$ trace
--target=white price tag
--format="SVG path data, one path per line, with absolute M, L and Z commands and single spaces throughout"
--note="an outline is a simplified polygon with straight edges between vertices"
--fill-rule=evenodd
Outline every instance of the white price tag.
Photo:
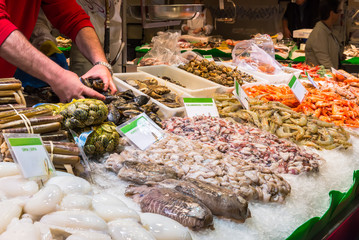
M 297 78 L 293 75 L 293 76 L 288 85 L 289 85 L 290 88 L 299 102 L 302 102 L 307 92 L 307 90 L 305 88 Z
M 315 88 L 319 89 L 319 87 L 317 83 L 316 83 L 308 73 L 305 69 L 305 75 L 306 75 L 308 79 L 312 84 Z
M 248 96 L 247 95 L 243 89 L 237 81 L 234 81 L 235 88 L 233 92 L 233 93 L 238 100 L 239 100 L 241 104 L 245 109 L 249 110 Z
M 3 133 L 4 137 L 7 144 L 10 150 L 12 156 L 14 160 L 19 166 L 23 175 L 25 178 L 42 179 L 46 179 L 55 173 L 55 169 L 52 163 L 49 158 L 48 153 L 46 149 L 43 145 L 41 138 L 39 134 L 25 134 Z
M 208 60 L 209 61 L 214 61 L 214 60 L 212 55 L 203 55 L 203 58 Z
M 134 118 L 122 124 L 115 129 L 120 133 L 120 135 L 127 137 L 131 143 L 142 150 L 148 149 L 147 148 L 164 137 L 164 134 L 161 128 L 154 122 L 144 113 L 142 113 Z
M 206 116 L 219 117 L 219 114 L 215 103 L 213 99 L 211 98 L 183 98 L 184 105 L 187 113 L 187 116 L 190 117 L 205 115 Z

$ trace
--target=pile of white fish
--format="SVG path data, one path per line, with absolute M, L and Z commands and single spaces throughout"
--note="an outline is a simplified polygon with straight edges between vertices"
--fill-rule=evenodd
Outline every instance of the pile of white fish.
M 172 219 L 154 213 L 139 213 L 127 207 L 125 203 L 115 196 L 104 192 L 95 192 L 93 186 L 84 179 L 70 175 L 55 176 L 46 182 L 44 187 L 40 188 L 35 181 L 24 179 L 21 175 L 15 163 L 0 162 L 0 240 L 63 240 L 121 240 L 125 239 L 148 240 L 188 240 L 192 239 L 188 229 Z
M 287 140 L 278 138 L 276 135 L 266 132 L 258 128 L 242 125 L 230 120 L 225 119 L 201 116 L 192 118 L 181 118 L 175 117 L 168 120 L 164 121 L 163 126 L 167 131 L 187 138 L 193 140 L 198 140 L 218 150 L 223 153 L 229 154 L 235 156 L 241 160 L 254 164 L 263 168 L 268 169 L 276 173 L 285 173 L 298 174 L 304 172 L 315 172 L 319 171 L 319 165 L 325 161 L 318 155 L 306 150 Z

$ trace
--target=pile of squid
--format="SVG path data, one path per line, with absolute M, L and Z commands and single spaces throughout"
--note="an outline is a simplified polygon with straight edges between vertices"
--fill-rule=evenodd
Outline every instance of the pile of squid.
M 110 155 L 106 162 L 106 168 L 117 173 L 119 178 L 138 185 L 127 188 L 127 195 L 133 196 L 135 201 L 139 202 L 142 211 L 156 213 L 170 217 L 184 225 L 195 230 L 212 227 L 212 215 L 224 217 L 239 222 L 243 222 L 251 216 L 247 201 L 277 202 L 282 203 L 292 190 L 289 183 L 280 176 L 270 171 L 246 162 L 235 156 L 225 154 L 206 144 L 168 133 L 165 138 L 155 143 L 143 152 L 133 147 L 128 147 L 120 154 L 115 153 Z
M 230 95 L 225 94 L 215 96 L 217 106 L 221 116 L 226 117 L 230 117 L 239 122 L 244 122 L 276 135 L 280 138 L 286 138 L 297 144 L 313 147 L 320 150 L 323 149 L 347 148 L 353 145 L 349 142 L 350 134 L 341 126 L 337 126 L 333 123 L 325 122 L 320 120 L 311 114 L 307 115 L 303 113 L 296 112 L 289 107 L 279 102 L 254 99 L 250 99 L 250 110 L 243 109 L 238 101 Z
M 163 125 L 166 130 L 177 135 L 186 137 L 187 139 L 198 140 L 215 149 L 227 155 L 235 156 L 238 161 L 243 161 L 277 173 L 283 173 L 298 174 L 308 172 L 318 172 L 320 165 L 325 161 L 320 156 L 312 152 L 302 148 L 288 140 L 279 138 L 275 135 L 264 131 L 258 128 L 239 124 L 231 119 L 225 119 L 202 116 L 190 118 L 182 118 L 174 117 L 163 122 Z

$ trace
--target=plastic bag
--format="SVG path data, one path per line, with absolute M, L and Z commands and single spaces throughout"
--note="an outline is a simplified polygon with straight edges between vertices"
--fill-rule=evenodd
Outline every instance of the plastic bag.
M 271 75 L 281 74 L 284 73 L 280 64 L 272 57 L 266 52 L 262 49 L 257 46 L 254 40 L 245 40 L 238 43 L 234 48 L 232 52 L 232 59 L 234 65 L 245 70 L 252 71 L 250 72 L 257 71 Z
M 255 44 L 266 52 L 272 57 L 274 58 L 275 57 L 275 53 L 274 46 L 273 42 L 271 38 L 268 34 L 261 34 L 257 33 L 259 34 L 253 35 L 255 36 L 251 39 L 254 40 Z
M 182 58 L 183 58 L 188 61 L 184 62 L 182 63 L 186 63 L 190 61 L 195 59 L 196 60 L 200 61 L 203 60 L 203 57 L 199 54 L 195 52 L 191 51 L 187 51 L 181 54 Z
M 178 40 L 181 34 L 177 32 L 159 32 L 158 35 L 152 38 L 153 47 L 151 49 L 142 59 L 139 64 L 139 66 L 160 65 L 160 64 L 177 65 L 181 63 L 186 60 L 181 56 L 181 52 L 180 48 L 178 44 Z

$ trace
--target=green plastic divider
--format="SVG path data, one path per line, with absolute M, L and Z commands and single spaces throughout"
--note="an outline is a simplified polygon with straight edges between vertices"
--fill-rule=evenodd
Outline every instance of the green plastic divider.
M 344 193 L 339 192 L 334 190 L 329 192 L 329 195 L 331 199 L 331 202 L 329 207 L 322 217 L 315 217 L 310 219 L 295 230 L 286 240 L 307 240 L 314 239 L 315 236 L 328 225 L 329 222 L 341 212 L 346 207 L 352 202 L 359 192 L 359 187 L 358 189 L 359 181 L 359 170 L 355 170 L 353 174 L 353 183 L 348 191 Z
M 346 60 L 341 61 L 341 63 L 354 64 L 359 64 L 359 57 L 353 57 L 353 58 Z
M 60 47 L 58 47 L 60 51 L 64 52 L 65 51 L 70 51 L 71 50 L 71 46 L 66 48 Z

